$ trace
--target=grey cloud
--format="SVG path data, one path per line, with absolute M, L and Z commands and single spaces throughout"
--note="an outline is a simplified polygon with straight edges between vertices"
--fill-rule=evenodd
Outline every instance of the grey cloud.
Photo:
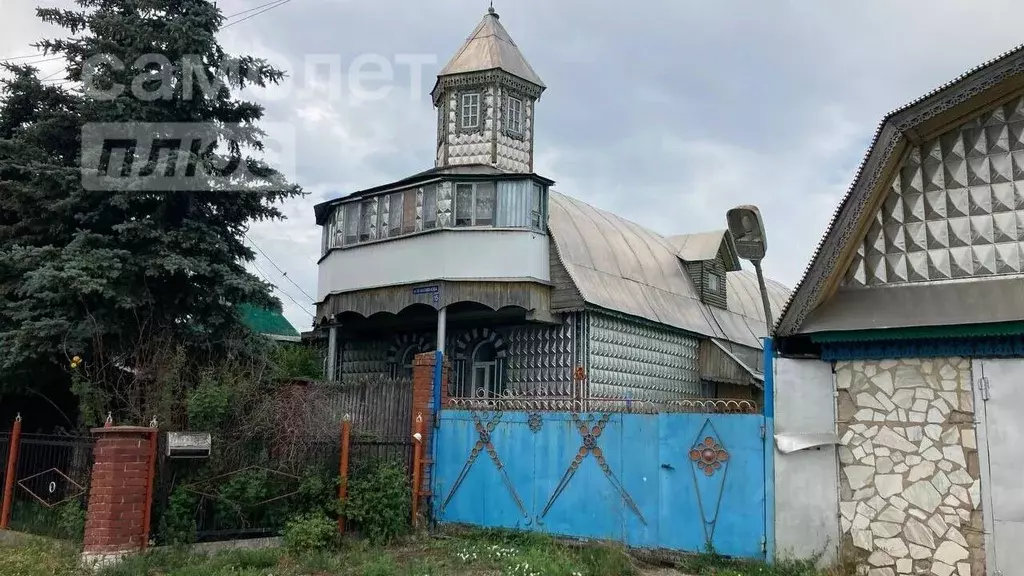
M 538 105 L 537 171 L 558 181 L 558 189 L 666 234 L 722 227 L 726 209 L 738 203 L 755 202 L 764 211 L 771 242 L 766 271 L 786 284 L 794 285 L 865 151 L 877 123 L 884 114 L 1019 42 L 1024 5 L 1008 0 L 895 3 L 885 0 L 852 3 L 737 0 L 701 3 L 655 0 L 640 3 L 530 0 L 498 1 L 495 6 L 510 33 L 549 88 Z M 397 0 L 314 2 L 299 0 L 225 30 L 222 36 L 229 51 L 270 50 L 290 64 L 294 83 L 309 84 L 301 65 L 306 54 L 337 54 L 345 65 L 360 54 L 434 53 L 438 60 L 416 87 L 400 72 L 389 100 L 357 104 L 346 96 L 331 102 L 324 94 L 295 92 L 285 101 L 267 102 L 267 120 L 292 123 L 297 131 L 300 162 L 291 177 L 312 193 L 289 204 L 287 222 L 254 226 L 253 237 L 290 276 L 314 296 L 319 237 L 310 208 L 319 200 L 410 175 L 433 164 L 435 110 L 426 96 L 439 69 L 477 24 L 487 5 L 475 0 L 420 2 Z M 0 25 L 0 47 L 13 52 L 12 41 L 36 40 L 43 25 L 30 24 L 34 9 L 18 6 L 12 19 Z M 283 296 L 289 317 L 297 327 L 309 326 L 309 316 Z M 260 266 L 301 303 L 306 299 L 265 261 Z M 225 14 L 252 7 L 261 0 L 221 1 Z M 423 95 L 411 102 L 410 90 Z

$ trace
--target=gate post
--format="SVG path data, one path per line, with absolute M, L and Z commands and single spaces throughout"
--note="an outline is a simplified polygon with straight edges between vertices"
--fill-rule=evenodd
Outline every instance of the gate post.
M 0 508 L 0 529 L 4 530 L 8 529 L 12 505 L 13 491 L 17 469 L 18 452 L 20 445 L 20 439 L 22 424 L 22 419 L 19 413 L 16 417 L 10 438 L 10 443 L 4 479 L 2 508 Z
M 342 422 L 340 436 L 339 486 L 338 489 L 338 498 L 340 502 L 344 502 L 347 496 L 348 473 L 350 454 L 350 446 L 351 424 L 349 415 L 345 414 Z M 339 533 L 343 533 L 345 528 L 345 519 L 343 514 L 339 513 L 337 524 Z
M 450 368 L 443 355 L 435 352 L 425 352 L 414 356 L 412 407 L 410 418 L 412 429 L 416 431 L 416 419 L 420 417 L 425 421 L 421 431 L 421 438 L 418 443 L 422 445 L 420 474 L 418 492 L 421 501 L 431 496 L 432 469 L 436 454 L 436 445 L 433 440 L 440 420 L 440 411 L 447 399 L 448 380 Z
M 97 439 L 94 449 L 94 465 L 92 473 L 82 556 L 87 563 L 95 565 L 115 561 L 126 554 L 142 550 L 150 528 L 144 525 L 148 509 L 152 504 L 151 446 L 156 436 L 155 431 L 148 427 L 111 426 L 91 429 Z
M 764 388 L 763 401 L 764 431 L 763 437 L 764 447 L 765 508 L 764 545 L 765 561 L 773 564 L 775 553 L 775 482 L 774 459 L 775 450 L 774 431 L 774 343 L 772 337 L 764 337 L 763 342 L 764 366 L 764 377 L 763 384 Z

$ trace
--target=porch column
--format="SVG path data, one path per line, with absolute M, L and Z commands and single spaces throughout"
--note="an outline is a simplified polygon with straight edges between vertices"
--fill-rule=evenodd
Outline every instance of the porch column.
M 438 311 L 438 317 L 436 339 L 436 350 L 444 354 L 445 350 L 446 330 L 446 307 L 441 307 Z
M 338 328 L 335 324 L 329 327 L 328 350 L 327 352 L 326 380 L 330 382 L 335 381 L 337 369 Z

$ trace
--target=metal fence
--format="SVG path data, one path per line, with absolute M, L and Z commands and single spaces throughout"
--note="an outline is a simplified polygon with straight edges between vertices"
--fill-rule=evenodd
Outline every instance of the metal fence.
M 166 434 L 160 434 L 151 531 L 154 545 L 278 536 L 289 519 L 299 514 L 315 511 L 331 512 L 338 495 L 341 444 L 340 439 L 329 442 L 290 437 L 286 445 L 270 441 L 250 440 L 240 443 L 214 438 L 210 457 L 199 459 L 175 459 L 167 456 Z M 375 463 L 388 462 L 402 467 L 407 473 L 411 471 L 413 448 L 411 439 L 366 437 L 356 433 L 350 440 L 349 479 L 371 471 Z
M 297 451 L 294 439 L 287 447 L 270 441 L 251 440 L 236 442 L 215 438 L 210 457 L 198 459 L 175 459 L 167 456 L 165 435 L 161 434 L 151 528 L 155 544 L 166 544 L 276 536 L 294 513 L 336 498 L 339 455 L 339 442 L 312 441 Z
M 94 436 L 49 435 L 24 433 L 20 437 L 14 487 L 12 494 L 10 528 L 18 531 L 51 537 L 80 541 L 84 532 L 88 492 L 93 461 Z M 0 451 L 5 469 L 10 445 L 10 436 L 4 435 Z

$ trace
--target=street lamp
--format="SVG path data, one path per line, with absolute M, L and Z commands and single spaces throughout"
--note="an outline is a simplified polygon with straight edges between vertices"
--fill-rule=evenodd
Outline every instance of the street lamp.
M 763 222 L 759 209 L 753 205 L 741 205 L 727 211 L 727 222 L 738 256 L 742 259 L 751 261 L 755 269 L 763 304 L 767 329 L 766 336 L 770 337 L 773 325 L 771 309 L 766 286 L 761 266 L 761 262 L 766 253 L 767 245 Z

